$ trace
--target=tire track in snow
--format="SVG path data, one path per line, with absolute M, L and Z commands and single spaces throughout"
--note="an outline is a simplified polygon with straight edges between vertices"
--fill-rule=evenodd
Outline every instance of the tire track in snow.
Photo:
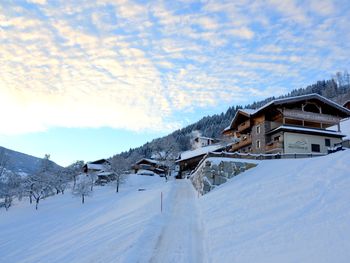
M 155 263 L 165 263 L 198 262 L 206 262 L 203 253 L 203 233 L 200 222 L 200 214 L 198 211 L 196 194 L 189 180 L 179 180 L 174 183 L 174 185 L 176 192 L 173 200 L 169 200 L 170 204 L 167 206 L 171 209 L 166 215 L 164 227 L 158 239 L 150 262 Z

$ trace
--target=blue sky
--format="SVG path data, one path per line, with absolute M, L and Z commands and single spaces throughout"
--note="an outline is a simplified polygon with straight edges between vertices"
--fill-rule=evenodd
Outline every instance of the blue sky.
M 152 1 L 98 0 L 94 1 L 36 0 L 8 1 L 0 1 L 0 109 L 2 121 L 0 128 L 0 145 L 38 156 L 50 153 L 53 160 L 64 165 L 80 159 L 87 161 L 111 155 L 142 144 L 193 122 L 204 116 L 224 111 L 231 105 L 242 105 L 274 95 L 278 96 L 296 88 L 304 87 L 318 80 L 330 78 L 335 72 L 349 69 L 350 41 L 350 2 L 346 0 L 333 1 L 323 0 L 298 1 L 294 0 L 234 1 Z

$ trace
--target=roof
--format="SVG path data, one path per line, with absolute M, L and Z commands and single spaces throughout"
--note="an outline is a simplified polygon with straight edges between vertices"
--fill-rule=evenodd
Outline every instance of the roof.
M 196 157 L 207 154 L 207 153 L 212 152 L 223 148 L 227 145 L 218 144 L 215 144 L 211 145 L 203 147 L 193 150 L 186 151 L 181 153 L 180 158 L 180 159 L 175 162 L 178 162 Z
M 98 164 L 88 163 L 86 164 L 88 169 L 95 170 L 104 170 L 105 168 L 106 167 L 102 164 Z
M 343 137 L 347 136 L 337 131 L 325 130 L 317 129 L 300 127 L 285 125 L 281 125 L 283 126 L 280 126 L 275 129 L 271 130 L 268 134 L 273 133 L 277 131 L 283 130 L 286 131 L 290 131 L 306 133 L 315 134 L 326 135 L 336 137 Z
M 135 163 L 138 164 L 139 164 L 144 161 L 150 163 L 155 164 L 159 164 L 159 161 L 153 159 L 143 158 L 137 162 Z
M 202 136 L 198 136 L 194 139 L 200 139 L 211 140 L 215 140 L 215 139 L 208 137 Z
M 305 95 L 298 96 L 285 98 L 279 99 L 274 100 L 264 105 L 258 109 L 256 111 L 253 115 L 258 112 L 270 106 L 271 105 L 279 105 L 287 103 L 291 103 L 300 101 L 305 100 L 313 99 L 317 99 L 323 102 L 336 108 L 346 114 L 350 116 L 350 111 L 337 103 L 322 96 L 318 94 L 314 93 Z
M 314 93 L 310 94 L 292 97 L 273 100 L 270 102 L 257 109 L 239 109 L 236 113 L 230 124 L 231 125 L 223 130 L 226 131 L 230 129 L 231 129 L 233 124 L 237 118 L 238 114 L 242 114 L 248 117 L 255 115 L 265 109 L 273 105 L 279 105 L 287 103 L 291 103 L 300 101 L 313 99 L 317 99 L 327 104 L 332 106 L 337 109 L 343 113 L 344 113 L 344 116 L 350 116 L 350 110 L 342 106 L 337 103 L 330 100 L 318 94 Z
M 94 164 L 103 164 L 107 162 L 109 162 L 105 159 L 100 159 L 95 161 L 89 162 L 87 163 Z
M 348 100 L 343 103 L 343 107 L 344 107 L 348 104 L 350 103 L 350 100 Z

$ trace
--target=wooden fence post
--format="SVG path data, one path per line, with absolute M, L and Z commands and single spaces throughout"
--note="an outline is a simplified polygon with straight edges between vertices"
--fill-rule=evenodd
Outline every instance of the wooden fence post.
M 161 191 L 161 200 L 160 204 L 161 208 L 160 206 L 161 212 L 162 214 L 163 206 L 163 195 Z

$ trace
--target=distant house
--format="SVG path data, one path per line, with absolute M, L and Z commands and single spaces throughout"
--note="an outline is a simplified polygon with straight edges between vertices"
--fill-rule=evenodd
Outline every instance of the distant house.
M 230 125 L 223 132 L 224 135 L 237 139 L 237 142 L 230 147 L 230 151 L 235 152 L 263 154 L 274 153 L 327 153 L 330 148 L 340 144 L 345 136 L 341 133 L 340 124 L 341 120 L 350 116 L 350 111 L 340 105 L 317 94 L 307 95 L 274 100 L 258 109 L 254 110 L 250 109 L 242 109 L 237 111 Z M 330 126 L 335 126 L 337 130 L 327 130 Z
M 212 152 L 216 152 L 224 150 L 227 146 L 220 144 L 213 144 L 211 145 L 183 152 L 180 154 L 178 160 L 175 161 L 176 165 L 178 174 L 177 178 L 185 178 L 186 173 L 189 173 L 196 168 L 196 167 L 206 154 Z
M 132 168 L 136 174 L 148 175 L 152 175 L 156 174 L 162 176 L 166 174 L 168 170 L 168 167 L 164 165 L 160 162 L 156 160 L 152 159 L 144 158 L 140 160 L 133 165 Z
M 89 174 L 94 173 L 97 177 L 96 184 L 104 184 L 109 182 L 115 179 L 115 174 L 109 170 L 109 166 L 110 164 L 108 160 L 104 159 L 100 159 L 95 161 L 86 163 L 83 167 L 83 170 L 85 174 Z
M 200 136 L 196 137 L 193 141 L 194 141 L 194 144 L 195 148 L 203 147 L 211 145 L 219 142 L 219 140 L 207 137 Z
M 350 110 L 350 100 L 346 101 L 343 105 L 343 107 L 344 107 Z

